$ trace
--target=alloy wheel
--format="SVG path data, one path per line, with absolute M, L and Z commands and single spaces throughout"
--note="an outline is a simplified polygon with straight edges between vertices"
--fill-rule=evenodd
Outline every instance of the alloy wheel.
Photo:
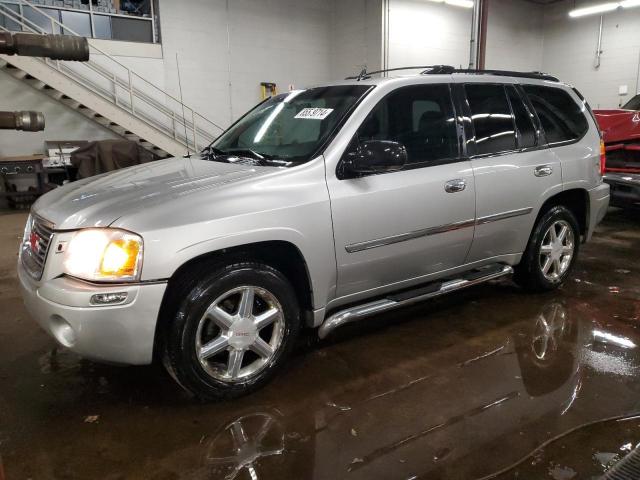
M 557 220 L 546 231 L 540 248 L 539 257 L 539 265 L 543 275 L 548 281 L 556 281 L 564 275 L 570 267 L 575 248 L 575 242 L 573 230 L 567 221 L 563 220 Z
M 200 363 L 206 373 L 217 380 L 229 383 L 244 381 L 265 369 L 274 358 L 282 342 L 285 328 L 283 310 L 275 295 L 263 288 L 255 286 L 242 286 L 227 291 L 214 300 L 200 319 L 196 334 L 195 345 L 195 352 Z

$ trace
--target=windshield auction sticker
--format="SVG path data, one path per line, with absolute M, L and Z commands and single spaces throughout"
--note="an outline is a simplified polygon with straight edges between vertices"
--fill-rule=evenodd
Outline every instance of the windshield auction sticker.
M 305 108 L 299 112 L 294 118 L 299 119 L 315 119 L 322 120 L 328 117 L 333 111 L 333 109 L 325 108 Z

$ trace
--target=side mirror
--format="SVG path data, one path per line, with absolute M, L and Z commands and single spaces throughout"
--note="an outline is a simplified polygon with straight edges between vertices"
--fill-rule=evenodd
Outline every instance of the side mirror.
M 359 175 L 380 173 L 397 171 L 402 169 L 407 162 L 408 156 L 405 146 L 399 142 L 383 140 L 370 140 L 364 142 L 358 146 L 356 150 L 348 153 L 345 159 L 344 167 L 346 171 Z

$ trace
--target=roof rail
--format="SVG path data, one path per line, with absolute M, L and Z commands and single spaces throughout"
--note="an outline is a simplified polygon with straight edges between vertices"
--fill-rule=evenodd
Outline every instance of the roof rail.
M 422 70 L 421 74 L 429 73 L 430 74 L 449 74 L 455 72 L 455 67 L 447 65 L 428 65 L 424 66 L 414 66 L 400 67 L 367 72 L 365 67 L 358 75 L 354 76 L 346 77 L 346 80 L 358 80 L 358 81 L 370 78 L 372 75 L 382 73 L 405 70 Z
M 527 78 L 545 80 L 559 82 L 559 79 L 546 73 L 534 71 L 532 72 L 524 72 L 501 70 L 486 70 L 464 69 L 455 69 L 451 72 L 446 72 L 449 73 L 476 74 L 480 74 L 502 76 L 507 76 L 521 78 Z M 428 71 L 421 73 L 425 74 L 431 74 L 435 72 Z

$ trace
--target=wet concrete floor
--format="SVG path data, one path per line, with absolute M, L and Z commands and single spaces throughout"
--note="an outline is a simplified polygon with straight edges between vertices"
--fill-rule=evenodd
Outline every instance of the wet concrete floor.
M 125 368 L 95 364 L 60 349 L 29 318 L 18 295 L 15 267 L 17 245 L 26 215 L 0 215 L 0 480 L 30 479 L 431 479 L 520 478 L 565 480 L 595 478 L 640 442 L 640 418 L 623 419 L 640 411 L 640 216 L 612 211 L 581 255 L 571 279 L 559 291 L 541 295 L 527 295 L 505 280 L 343 328 L 328 341 L 300 347 L 288 366 L 269 386 L 246 399 L 202 405 L 185 395 L 159 367 Z

